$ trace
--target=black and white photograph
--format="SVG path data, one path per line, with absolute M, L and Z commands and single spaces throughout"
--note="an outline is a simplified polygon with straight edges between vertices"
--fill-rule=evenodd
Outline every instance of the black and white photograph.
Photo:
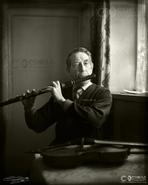
M 13 185 L 115 185 L 148 184 L 148 59 L 148 0 L 142 0 L 0 0 L 0 184 Z

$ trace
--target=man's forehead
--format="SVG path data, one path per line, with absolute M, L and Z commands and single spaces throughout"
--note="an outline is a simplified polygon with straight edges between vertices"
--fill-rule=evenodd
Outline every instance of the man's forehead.
M 89 58 L 89 57 L 86 53 L 82 52 L 76 52 L 78 53 L 73 53 L 71 56 L 71 61 L 82 61 L 90 59 Z

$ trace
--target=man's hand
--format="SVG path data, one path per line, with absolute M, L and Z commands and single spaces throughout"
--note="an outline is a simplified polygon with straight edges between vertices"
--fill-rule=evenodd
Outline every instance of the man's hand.
M 26 98 L 27 99 L 23 99 L 22 102 L 24 106 L 25 109 L 27 110 L 31 110 L 33 108 L 35 100 L 35 96 L 33 97 L 27 98 L 27 97 L 34 94 L 36 91 L 34 88 L 31 92 L 28 90 L 23 94 L 24 98 L 25 96 Z
M 65 100 L 65 99 L 62 94 L 60 82 L 58 81 L 53 81 L 52 84 L 52 86 L 48 86 L 48 89 L 52 94 L 56 102 L 57 101 L 59 103 L 66 101 Z

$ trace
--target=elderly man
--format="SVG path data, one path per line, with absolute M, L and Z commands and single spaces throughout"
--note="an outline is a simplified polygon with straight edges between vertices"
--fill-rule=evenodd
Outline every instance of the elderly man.
M 52 84 L 48 88 L 52 95 L 49 100 L 44 106 L 37 110 L 34 105 L 35 98 L 23 100 L 23 102 L 25 113 L 25 119 L 27 124 L 29 128 L 37 132 L 42 132 L 56 122 L 56 137 L 54 141 L 55 144 L 58 144 L 77 139 L 84 137 L 91 138 L 100 138 L 100 129 L 110 111 L 111 105 L 112 100 L 111 95 L 109 90 L 105 88 L 92 83 L 90 79 L 89 80 L 83 81 L 74 85 L 73 87 L 62 89 L 59 81 L 53 81 Z M 67 65 L 67 71 L 72 79 L 81 78 L 92 74 L 93 70 L 93 64 L 90 52 L 85 48 L 80 47 L 75 49 L 68 55 L 66 63 Z M 27 95 L 33 92 L 26 92 Z

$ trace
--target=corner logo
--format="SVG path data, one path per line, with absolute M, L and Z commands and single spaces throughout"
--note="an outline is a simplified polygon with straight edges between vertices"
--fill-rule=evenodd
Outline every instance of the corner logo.
M 127 175 L 122 175 L 120 178 L 121 182 L 124 183 L 147 183 L 147 181 L 146 176 L 138 176 L 140 175 L 135 176 L 129 175 L 125 176 Z

